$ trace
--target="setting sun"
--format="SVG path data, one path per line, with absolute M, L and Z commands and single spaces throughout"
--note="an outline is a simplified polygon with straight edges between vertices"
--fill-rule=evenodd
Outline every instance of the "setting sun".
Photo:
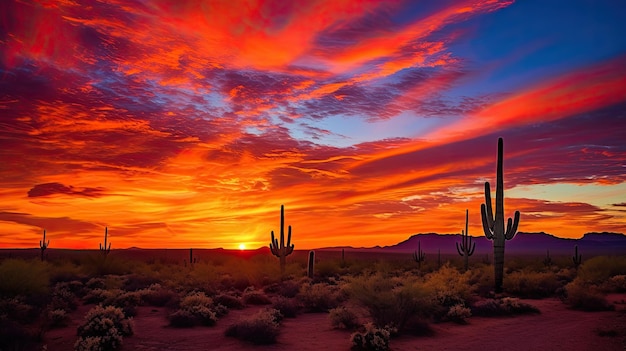
M 241 250 L 245 250 L 246 246 L 245 248 L 245 244 L 241 243 L 240 245 L 239 243 L 239 249 Z

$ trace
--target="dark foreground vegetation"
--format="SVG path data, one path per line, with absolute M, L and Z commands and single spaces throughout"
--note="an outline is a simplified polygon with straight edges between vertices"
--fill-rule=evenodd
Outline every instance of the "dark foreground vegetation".
M 96 251 L 58 251 L 47 249 L 47 259 L 42 261 L 37 250 L 0 250 L 0 350 L 40 350 L 47 344 L 46 333 L 55 328 L 68 328 L 73 311 L 82 306 L 88 307 L 75 332 L 74 350 L 118 350 L 134 333 L 134 317 L 139 306 L 159 306 L 169 310 L 166 322 L 172 328 L 212 328 L 231 310 L 251 308 L 255 310 L 226 328 L 226 336 L 240 339 L 252 345 L 274 343 L 285 330 L 284 319 L 296 318 L 303 313 L 327 313 L 329 327 L 346 330 L 346 343 L 350 342 L 354 350 L 388 350 L 397 335 L 428 335 L 434 323 L 471 323 L 473 316 L 508 316 L 541 312 L 526 299 L 558 298 L 570 308 L 588 311 L 608 310 L 614 308 L 605 298 L 607 293 L 626 293 L 626 256 L 599 256 L 585 259 L 578 267 L 570 256 L 507 257 L 501 293 L 494 293 L 494 267 L 477 257 L 470 259 L 469 269 L 465 270 L 465 256 L 443 256 L 416 263 L 410 254 L 349 253 L 320 251 L 313 255 L 305 251 L 294 251 L 282 268 L 267 250 L 258 252 L 196 251 L 194 260 L 190 262 L 182 251 L 180 257 L 162 250 L 112 250 L 106 255 Z M 306 260 L 314 256 L 315 266 Z

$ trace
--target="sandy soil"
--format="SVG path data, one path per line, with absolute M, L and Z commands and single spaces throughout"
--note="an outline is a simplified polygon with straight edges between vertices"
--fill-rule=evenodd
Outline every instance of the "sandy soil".
M 468 326 L 445 323 L 432 325 L 436 335 L 423 337 L 403 336 L 391 340 L 392 350 L 508 350 L 512 351 L 533 350 L 586 350 L 597 351 L 626 349 L 626 305 L 620 302 L 626 300 L 626 294 L 609 295 L 609 301 L 618 302 L 616 311 L 604 312 L 585 312 L 569 310 L 558 299 L 526 300 L 543 311 L 540 315 L 494 318 L 472 317 Z M 286 319 L 283 323 L 278 344 L 269 346 L 255 346 L 223 335 L 226 327 L 238 319 L 256 312 L 258 307 L 232 311 L 213 327 L 199 327 L 188 329 L 168 328 L 165 308 L 140 307 L 135 322 L 135 335 L 124 339 L 123 351 L 136 350 L 144 351 L 159 350 L 223 350 L 234 351 L 254 349 L 259 350 L 350 350 L 349 332 L 331 329 L 327 314 L 303 314 L 294 319 Z M 82 306 L 73 315 L 72 324 L 66 328 L 50 331 L 45 335 L 49 351 L 71 351 L 76 338 L 76 328 L 90 306 Z M 600 336 L 598 330 L 619 332 L 619 336 Z

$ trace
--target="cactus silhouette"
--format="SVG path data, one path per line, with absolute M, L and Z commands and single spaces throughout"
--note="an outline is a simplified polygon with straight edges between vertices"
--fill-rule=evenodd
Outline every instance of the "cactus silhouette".
M 547 254 L 546 258 L 544 258 L 543 262 L 546 267 L 550 267 L 552 264 L 552 260 L 550 256 L 549 250 L 547 250 Z
M 44 261 L 44 252 L 48 247 L 50 243 L 50 241 L 49 239 L 46 243 L 46 231 L 44 228 L 43 235 L 43 240 L 40 240 L 41 257 L 41 261 Z
M 307 271 L 307 275 L 309 278 L 313 278 L 314 274 L 315 254 L 315 253 L 312 249 L 309 253 L 308 260 Z
M 191 247 L 189 250 L 189 263 L 193 265 L 195 262 L 196 264 L 196 258 L 193 257 L 193 250 Z
M 485 235 L 488 239 L 493 241 L 494 255 L 495 292 L 499 293 L 502 289 L 504 265 L 505 240 L 511 240 L 515 235 L 519 224 L 520 212 L 516 211 L 513 220 L 509 217 L 505 231 L 504 220 L 504 213 L 503 158 L 503 139 L 499 137 L 498 142 L 497 171 L 496 190 L 496 205 L 495 218 L 493 213 L 489 182 L 485 182 L 485 204 L 481 205 L 482 224 Z
M 280 228 L 280 242 L 275 238 L 274 231 L 271 231 L 271 238 L 270 249 L 273 255 L 274 255 L 280 259 L 280 266 L 281 274 L 284 274 L 286 262 L 286 257 L 292 253 L 294 249 L 294 245 L 291 242 L 291 226 L 288 226 L 288 234 L 287 243 L 285 246 L 284 239 L 284 205 L 281 205 Z
M 106 257 L 109 253 L 111 249 L 111 243 L 108 243 L 108 249 L 107 246 L 108 228 L 109 227 L 105 227 L 104 245 L 103 246 L 101 242 L 100 245 L 100 250 L 103 254 Z
M 467 271 L 469 266 L 469 256 L 473 255 L 475 248 L 475 242 L 472 242 L 471 238 L 468 234 L 468 210 L 466 209 L 465 231 L 462 230 L 462 236 L 461 245 L 457 241 L 456 245 L 457 251 L 459 255 L 464 257 L 465 271 Z
M 579 255 L 578 252 L 578 247 L 576 244 L 575 248 L 575 252 L 573 257 L 572 257 L 576 270 L 578 270 L 578 268 L 582 262 L 582 255 Z
M 421 244 L 419 240 L 418 243 L 418 250 L 413 253 L 413 260 L 418 263 L 418 268 L 421 269 L 421 263 L 425 261 L 425 254 L 421 249 Z

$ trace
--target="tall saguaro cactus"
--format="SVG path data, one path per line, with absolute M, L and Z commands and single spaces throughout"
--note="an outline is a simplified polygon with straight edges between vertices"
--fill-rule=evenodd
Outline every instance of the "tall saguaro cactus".
M 520 215 L 520 211 L 515 211 L 514 219 L 508 218 L 505 231 L 504 217 L 503 154 L 503 139 L 499 137 L 498 142 L 497 171 L 496 190 L 496 206 L 495 217 L 493 212 L 489 182 L 485 182 L 485 204 L 481 205 L 482 224 L 485 235 L 488 239 L 493 241 L 494 255 L 494 265 L 495 287 L 495 292 L 501 292 L 503 280 L 504 262 L 505 241 L 510 240 L 515 236 L 518 227 Z
M 413 253 L 413 257 L 414 261 L 418 263 L 418 269 L 421 269 L 421 263 L 425 261 L 425 254 L 421 249 L 421 244 L 419 240 L 418 242 L 418 250 Z
M 44 252 L 48 247 L 50 243 L 50 241 L 49 239 L 46 243 L 46 231 L 44 228 L 43 235 L 43 240 L 40 240 L 41 258 L 42 263 L 44 260 Z
M 101 242 L 100 245 L 100 251 L 102 252 L 105 257 L 109 254 L 111 247 L 111 243 L 108 244 L 108 249 L 107 246 L 108 228 L 109 227 L 105 227 L 104 246 Z
M 271 238 L 270 249 L 273 255 L 274 255 L 280 259 L 280 264 L 281 274 L 284 274 L 286 262 L 286 257 L 292 253 L 294 249 L 294 245 L 291 242 L 291 226 L 288 226 L 288 234 L 287 243 L 285 246 L 284 239 L 284 205 L 281 205 L 280 228 L 280 242 L 275 238 L 274 231 L 271 231 Z
M 468 233 L 468 210 L 466 209 L 465 231 L 462 230 L 461 245 L 457 241 L 456 246 L 457 250 L 460 256 L 463 256 L 465 260 L 465 271 L 467 271 L 469 266 L 469 256 L 473 255 L 475 248 L 475 242 L 472 242 L 472 240 Z

